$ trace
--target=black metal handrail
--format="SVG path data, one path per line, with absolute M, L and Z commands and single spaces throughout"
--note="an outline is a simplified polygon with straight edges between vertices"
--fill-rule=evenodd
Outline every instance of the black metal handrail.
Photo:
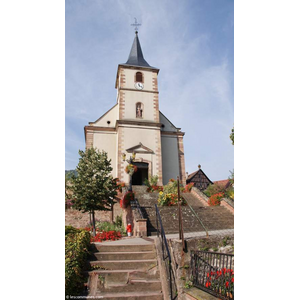
M 142 211 L 139 203 L 137 199 L 135 197 L 133 201 L 131 201 L 131 207 L 137 209 L 137 210 L 139 214 L 141 219 L 145 219 L 145 218 Z
M 173 300 L 177 298 L 177 290 L 176 286 L 174 273 L 172 267 L 171 261 L 171 257 L 167 241 L 162 223 L 160 214 L 157 206 L 155 203 L 156 215 L 156 216 L 157 237 L 159 237 L 161 241 L 162 253 L 162 259 L 166 267 L 167 274 L 168 278 L 167 278 L 169 285 L 170 299 Z
M 230 299 L 234 299 L 234 255 L 230 254 L 202 251 L 191 251 L 191 264 L 192 276 L 191 280 L 194 286 L 211 294 L 225 300 Z

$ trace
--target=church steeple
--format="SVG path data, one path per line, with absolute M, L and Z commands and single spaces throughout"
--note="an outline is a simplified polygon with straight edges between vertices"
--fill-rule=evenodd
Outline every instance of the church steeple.
M 124 65 L 137 66 L 153 68 L 148 64 L 144 58 L 138 36 L 138 32 L 136 31 L 135 33 L 136 35 L 134 39 L 130 53 L 127 61 Z

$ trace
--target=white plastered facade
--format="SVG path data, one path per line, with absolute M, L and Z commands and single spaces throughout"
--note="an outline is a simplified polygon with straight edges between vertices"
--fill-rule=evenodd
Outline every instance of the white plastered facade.
M 127 158 L 132 155 L 133 149 L 136 154 L 136 162 L 144 162 L 148 164 L 148 174 L 153 176 L 158 175 L 160 185 L 165 184 L 172 178 L 179 176 L 182 181 L 185 182 L 185 175 L 184 164 L 180 163 L 180 152 L 178 140 L 179 136 L 183 137 L 184 133 L 174 126 L 159 110 L 158 90 L 157 79 L 158 71 L 148 68 L 119 65 L 116 79 L 117 97 L 117 104 L 95 122 L 90 122 L 88 126 L 85 126 L 86 147 L 93 147 L 107 152 L 113 168 L 112 175 L 122 181 L 128 183 L 130 177 L 125 173 L 125 169 L 127 162 L 122 161 L 122 154 L 125 153 Z M 137 71 L 143 73 L 143 90 L 137 90 L 135 86 L 135 77 Z M 141 103 L 143 108 L 142 117 L 137 117 L 137 103 Z

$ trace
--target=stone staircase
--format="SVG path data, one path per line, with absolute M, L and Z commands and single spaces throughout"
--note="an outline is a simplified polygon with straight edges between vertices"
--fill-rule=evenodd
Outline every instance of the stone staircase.
M 201 220 L 205 227 L 210 231 L 215 230 L 230 229 L 234 229 L 234 217 L 225 207 L 219 206 L 211 207 L 203 205 L 196 196 L 190 193 L 183 193 L 182 195 L 190 205 Z M 156 235 L 157 230 L 156 227 L 156 222 L 155 203 L 157 203 L 158 196 L 158 192 L 148 193 L 146 191 L 146 187 L 142 186 L 134 186 L 133 190 L 140 204 L 142 212 L 147 219 L 147 235 Z M 161 217 L 164 229 L 166 234 L 171 234 L 178 233 L 178 207 L 173 206 L 169 207 L 159 207 Z M 184 232 L 198 232 L 205 231 L 196 217 L 188 206 L 182 206 L 183 228 Z
M 158 269 L 155 245 L 152 243 L 145 244 L 135 243 L 135 238 L 130 239 L 131 244 L 121 244 L 119 242 L 94 243 L 94 252 L 91 257 L 89 263 L 92 268 L 98 268 L 88 272 L 88 292 L 87 296 L 91 296 L 94 298 L 121 299 L 119 300 L 132 299 L 162 300 L 163 296 L 160 278 L 160 273 Z

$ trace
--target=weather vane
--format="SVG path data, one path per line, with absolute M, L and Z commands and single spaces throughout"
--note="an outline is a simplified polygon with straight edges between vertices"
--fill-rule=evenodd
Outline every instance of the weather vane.
M 134 20 L 135 18 L 135 23 L 133 24 L 131 24 L 131 26 L 135 26 L 135 31 L 138 32 L 138 26 L 142 26 L 141 25 L 140 23 L 137 23 L 137 19 L 135 17 Z

